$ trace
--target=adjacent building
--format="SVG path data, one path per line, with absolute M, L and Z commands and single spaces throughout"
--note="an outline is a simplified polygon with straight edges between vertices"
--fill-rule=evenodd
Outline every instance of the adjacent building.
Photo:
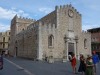
M 7 50 L 8 50 L 10 38 L 10 30 L 5 31 L 7 32 L 0 32 L 0 50 L 4 51 Z
M 87 31 L 91 33 L 91 48 L 92 46 L 91 50 L 93 51 L 96 51 L 97 54 L 100 55 L 100 27 L 96 28 L 90 29 Z
M 11 24 L 11 34 L 10 49 L 10 54 L 13 56 L 22 57 L 32 59 L 37 59 L 42 60 L 47 58 L 52 58 L 56 61 L 58 61 L 64 59 L 64 58 L 68 60 L 68 55 L 74 53 L 77 58 L 79 58 L 79 54 L 82 53 L 85 55 L 90 54 L 91 54 L 91 34 L 88 32 L 86 32 L 82 31 L 82 15 L 71 5 L 64 5 L 62 6 L 56 6 L 54 11 L 53 11 L 42 18 L 36 21 L 37 20 L 33 20 L 25 18 L 19 18 L 17 15 L 12 19 Z

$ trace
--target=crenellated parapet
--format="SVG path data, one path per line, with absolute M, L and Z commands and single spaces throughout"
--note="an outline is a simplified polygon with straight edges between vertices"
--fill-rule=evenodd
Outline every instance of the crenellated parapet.
M 17 22 L 28 23 L 32 23 L 36 21 L 37 20 L 33 19 L 22 17 L 18 17 L 17 20 Z
M 16 22 L 23 23 L 31 23 L 37 21 L 34 19 L 32 19 L 19 16 L 15 15 L 11 22 L 12 24 Z
M 19 16 L 21 17 L 18 17 L 18 19 L 23 20 L 33 21 L 37 21 L 34 19 L 23 17 Z
M 55 6 L 55 10 L 62 10 L 71 9 L 81 16 L 81 14 L 70 4 L 65 5 Z

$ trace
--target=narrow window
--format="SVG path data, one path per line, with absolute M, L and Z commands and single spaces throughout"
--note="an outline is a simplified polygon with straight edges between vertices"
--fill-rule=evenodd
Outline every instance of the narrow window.
M 53 47 L 54 36 L 52 35 L 51 34 L 48 38 L 48 45 L 49 47 Z
M 10 36 L 10 31 L 9 34 Z
M 84 39 L 84 48 L 87 48 L 87 39 Z
M 3 37 L 3 42 L 5 42 L 5 37 Z
M 10 40 L 10 36 L 8 40 L 9 42 Z

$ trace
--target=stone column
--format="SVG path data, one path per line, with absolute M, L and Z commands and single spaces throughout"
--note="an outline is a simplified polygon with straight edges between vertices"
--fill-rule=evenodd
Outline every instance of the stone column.
M 78 52 L 78 44 L 77 46 L 78 42 L 78 36 L 75 37 L 76 47 L 76 56 L 78 60 L 78 55 L 79 57 Z
M 68 55 L 68 40 L 66 43 L 66 48 L 67 60 L 69 60 Z
M 63 62 L 67 62 L 68 58 L 68 39 L 65 34 L 64 40 L 65 44 L 65 48 L 63 52 Z
M 37 51 L 37 58 L 38 60 L 42 60 L 43 53 L 43 49 L 42 40 L 42 30 L 41 32 L 42 28 L 42 25 L 40 21 L 39 23 L 39 47 Z

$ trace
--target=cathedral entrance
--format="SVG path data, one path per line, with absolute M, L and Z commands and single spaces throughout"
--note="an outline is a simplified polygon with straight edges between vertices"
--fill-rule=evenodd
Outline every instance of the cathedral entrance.
M 74 52 L 74 43 L 68 43 L 68 55 L 72 55 Z

